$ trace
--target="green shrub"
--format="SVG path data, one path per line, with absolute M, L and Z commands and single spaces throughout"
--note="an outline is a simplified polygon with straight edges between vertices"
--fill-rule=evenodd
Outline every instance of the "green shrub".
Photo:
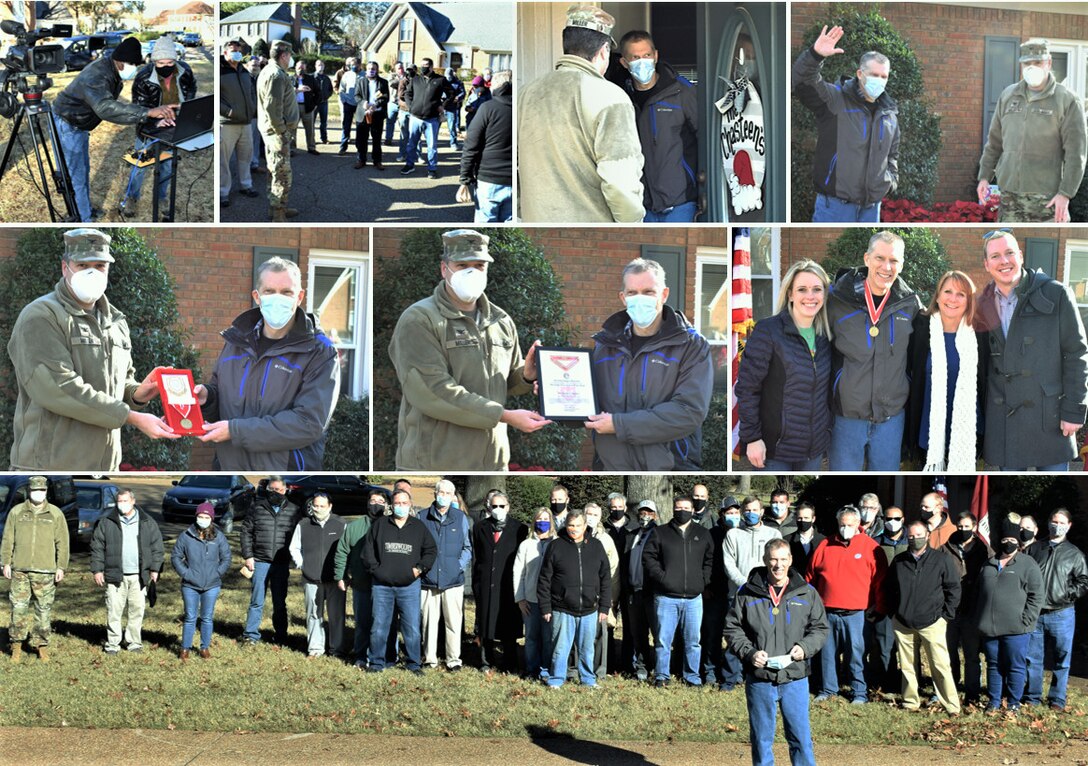
M 1088 174 L 1086 174 L 1075 197 L 1071 200 L 1069 208 L 1070 216 L 1072 222 L 1088 222 Z
M 548 507 L 550 502 L 550 491 L 555 482 L 550 476 L 531 475 L 512 475 L 507 478 L 506 493 L 510 502 L 510 515 L 526 523 L 531 523 L 535 510 L 540 507 Z
M 397 440 L 397 424 L 401 393 L 388 349 L 397 320 L 406 308 L 431 294 L 439 280 L 439 257 L 442 249 L 440 228 L 427 228 L 408 231 L 401 242 L 400 257 L 379 259 L 375 283 L 383 285 L 382 310 L 375 313 L 374 332 L 374 424 L 375 466 L 389 469 L 394 465 Z M 523 353 L 536 338 L 546 345 L 570 344 L 574 333 L 568 324 L 561 285 L 550 263 L 540 248 L 519 229 L 490 229 L 490 249 L 496 261 L 489 273 L 487 297 L 512 317 L 517 327 Z M 529 436 L 511 430 L 511 462 L 524 466 L 539 466 L 554 470 L 572 470 L 577 468 L 579 448 L 585 435 L 584 430 L 550 426 Z M 528 394 L 508 399 L 506 406 L 511 409 L 536 407 L 535 396 Z
M 702 426 L 702 469 L 708 471 L 726 471 L 728 467 L 728 458 L 730 431 L 729 414 L 729 408 L 726 391 L 718 391 L 712 398 L 707 417 Z
M 369 399 L 365 397 L 357 400 L 343 394 L 338 402 L 326 434 L 326 444 L 322 469 L 329 471 L 357 471 L 369 466 Z
M 157 254 L 134 228 L 110 229 L 112 237 L 111 251 L 116 261 L 111 268 L 107 298 L 126 315 L 130 329 L 136 380 L 141 380 L 156 366 L 168 366 L 193 370 L 194 380 L 203 380 L 197 350 L 187 343 L 188 334 L 176 327 L 179 319 L 174 283 Z M 0 345 L 6 348 L 15 320 L 28 303 L 51 291 L 60 277 L 60 261 L 64 250 L 62 229 L 30 229 L 19 239 L 15 257 L 0 262 Z M 152 441 L 130 425 L 122 428 L 123 462 L 136 468 L 153 467 L 169 470 L 183 470 L 188 467 L 190 439 Z M 9 454 L 12 440 L 12 423 L 17 391 L 10 359 L 4 352 L 0 357 L 0 454 Z M 161 415 L 161 406 L 157 398 L 147 410 Z
M 823 26 L 841 25 L 846 32 L 838 44 L 846 52 L 826 59 L 822 71 L 823 80 L 837 83 L 841 76 L 854 77 L 861 54 L 871 50 L 879 51 L 889 57 L 891 70 L 887 91 L 898 104 L 901 139 L 899 150 L 899 187 L 892 197 L 911 200 L 926 205 L 931 204 L 938 179 L 938 163 L 941 144 L 939 116 L 932 114 L 923 99 L 925 87 L 921 68 L 911 46 L 879 12 L 878 8 L 843 4 L 829 6 L 827 15 L 806 30 L 801 47 L 793 51 L 793 61 L 816 40 Z M 793 98 L 791 105 L 792 123 L 792 221 L 810 221 L 815 201 L 815 191 L 811 180 L 813 156 L 816 144 L 816 123 L 810 111 Z
M 889 229 L 903 238 L 905 243 L 905 260 L 901 276 L 911 288 L 917 291 L 924 304 L 928 304 L 939 277 L 952 268 L 938 235 L 930 228 L 893 228 Z M 871 236 L 882 228 L 846 228 L 841 236 L 829 244 L 827 256 L 820 261 L 822 266 L 833 280 L 838 269 L 862 266 L 862 256 L 866 250 Z
M 269 43 L 262 38 L 259 38 L 253 43 L 251 55 L 268 59 L 270 51 L 269 48 Z
M 599 504 L 607 516 L 607 496 L 614 492 L 624 493 L 624 477 L 620 475 L 585 473 L 581 474 L 559 477 L 557 481 L 567 487 L 570 497 L 570 506 L 581 508 L 591 501 Z M 549 496 L 544 504 L 548 506 Z

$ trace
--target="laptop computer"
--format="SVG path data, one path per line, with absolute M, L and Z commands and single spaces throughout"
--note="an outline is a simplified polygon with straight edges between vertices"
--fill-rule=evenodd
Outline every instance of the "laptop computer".
M 185 151 L 193 151 L 211 146 L 214 142 L 213 125 L 214 95 L 207 95 L 182 103 L 176 115 L 175 125 L 171 128 L 164 128 L 147 131 L 147 136 L 159 139 L 163 143 Z

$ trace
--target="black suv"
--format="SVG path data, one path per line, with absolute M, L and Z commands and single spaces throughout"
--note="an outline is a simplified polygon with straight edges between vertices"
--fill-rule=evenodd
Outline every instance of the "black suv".
M 47 502 L 59 508 L 66 518 L 69 535 L 70 547 L 75 545 L 79 513 L 75 486 L 71 476 L 48 476 Z M 12 508 L 26 500 L 28 496 L 28 481 L 31 474 L 10 474 L 0 476 L 0 535 L 6 522 L 7 517 Z
M 391 491 L 380 486 L 367 483 L 357 476 L 338 474 L 309 474 L 307 475 L 286 475 L 282 477 L 287 486 L 287 498 L 304 510 L 314 494 L 322 492 L 328 496 L 333 507 L 333 512 L 341 516 L 365 515 L 367 501 L 372 490 L 382 491 L 391 502 Z M 263 498 L 267 492 L 267 479 L 261 479 L 257 491 L 257 496 Z

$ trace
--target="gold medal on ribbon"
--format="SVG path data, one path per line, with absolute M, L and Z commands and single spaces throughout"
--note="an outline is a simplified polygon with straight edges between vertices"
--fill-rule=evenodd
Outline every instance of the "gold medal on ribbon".
M 869 335 L 874 338 L 878 336 L 880 331 L 878 327 L 874 325 L 869 328 Z

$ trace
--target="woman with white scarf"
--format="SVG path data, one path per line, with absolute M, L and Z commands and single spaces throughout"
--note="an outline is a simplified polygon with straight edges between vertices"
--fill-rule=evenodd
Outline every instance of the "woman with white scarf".
M 966 272 L 948 271 L 940 278 L 927 311 L 917 316 L 911 338 L 910 359 L 911 392 L 908 407 L 910 416 L 906 431 L 908 449 L 914 459 L 922 461 L 923 471 L 929 473 L 975 472 L 981 440 L 978 435 L 982 425 L 981 408 L 984 397 L 988 349 L 984 333 L 977 333 L 973 327 L 976 287 Z

